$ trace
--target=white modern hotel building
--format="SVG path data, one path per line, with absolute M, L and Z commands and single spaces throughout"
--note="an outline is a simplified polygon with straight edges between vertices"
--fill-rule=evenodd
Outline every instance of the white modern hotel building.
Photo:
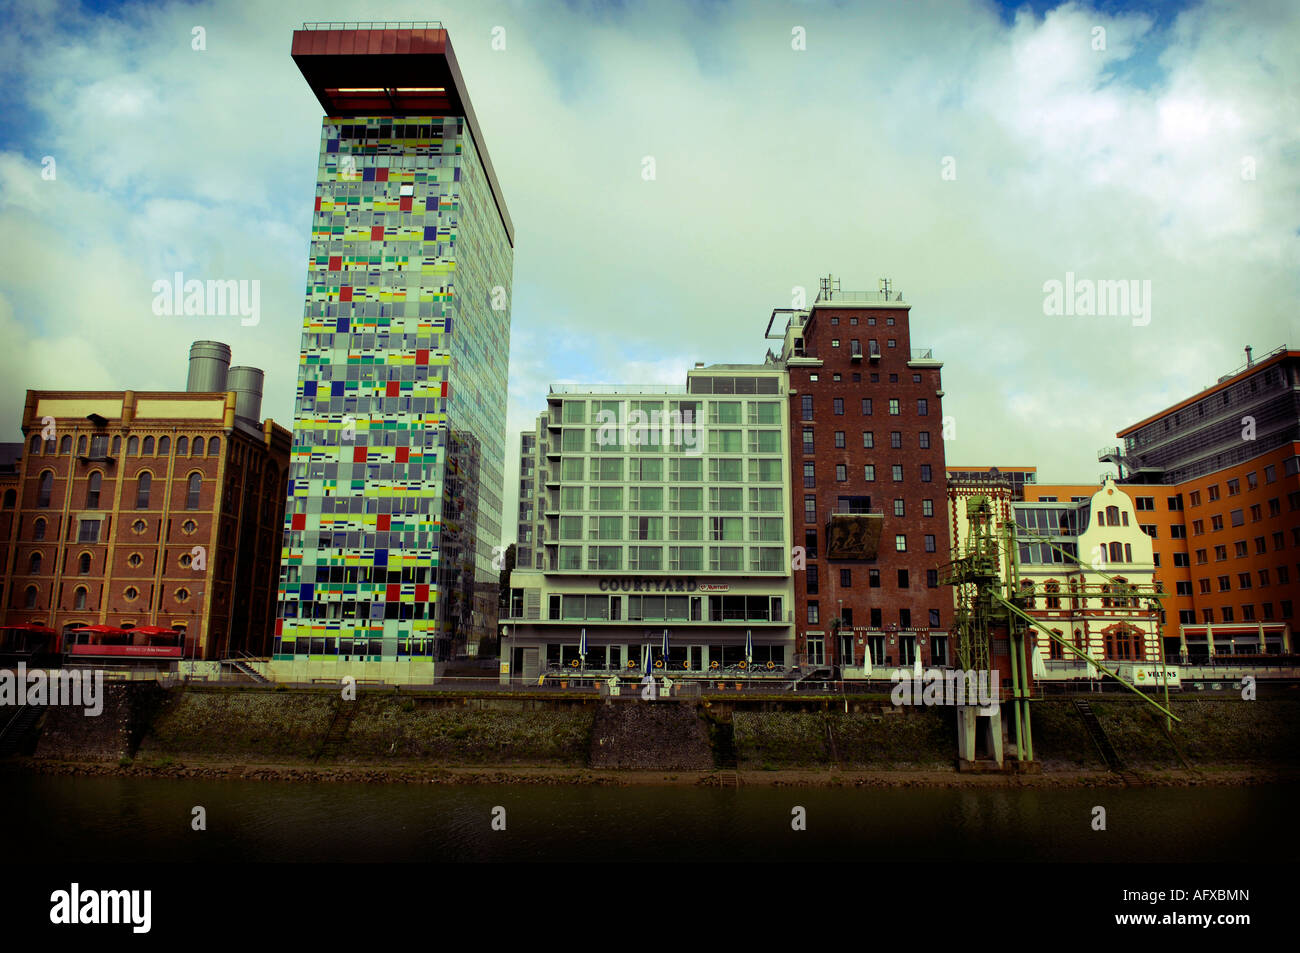
M 534 680 L 547 672 L 588 673 L 641 670 L 648 654 L 656 673 L 687 675 L 742 667 L 777 674 L 792 664 L 794 643 L 790 497 L 788 490 L 788 376 L 780 365 L 696 365 L 683 385 L 552 388 L 534 434 L 523 434 L 516 567 L 511 576 L 501 655 L 501 681 Z

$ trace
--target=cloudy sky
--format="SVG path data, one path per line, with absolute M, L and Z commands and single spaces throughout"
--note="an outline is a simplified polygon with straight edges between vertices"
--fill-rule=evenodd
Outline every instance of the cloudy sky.
M 439 18 L 452 40 L 516 227 L 508 446 L 541 408 L 549 382 L 681 383 L 691 363 L 762 361 L 767 315 L 830 272 L 848 289 L 871 290 L 887 275 L 911 304 L 912 339 L 944 361 L 945 412 L 956 419 L 948 463 L 1037 465 L 1044 481 L 1090 481 L 1103 470 L 1095 456 L 1118 429 L 1200 389 L 1244 362 L 1243 347 L 1300 346 L 1297 239 L 1300 234 L 1300 7 L 1289 1 L 1131 4 L 948 2 L 816 3 L 280 2 L 88 4 L 0 1 L 0 227 L 5 246 L 0 275 L 0 439 L 17 440 L 25 388 L 182 389 L 189 341 L 205 337 L 231 343 L 235 361 L 267 370 L 265 414 L 290 425 L 321 111 L 289 55 L 291 32 L 306 19 Z M 192 277 L 259 279 L 262 319 L 155 317 L 151 284 L 179 270 Z M 1045 315 L 1044 284 L 1071 274 L 1085 279 L 1151 282 L 1149 323 L 1134 317 Z M 644 157 L 655 158 L 655 180 L 642 178 Z M 192 49 L 193 28 L 203 27 L 206 49 Z M 494 28 L 504 28 L 505 50 L 493 50 Z

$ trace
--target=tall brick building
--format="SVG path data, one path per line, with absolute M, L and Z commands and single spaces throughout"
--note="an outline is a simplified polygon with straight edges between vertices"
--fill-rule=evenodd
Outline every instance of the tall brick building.
M 290 434 L 270 420 L 259 422 L 262 371 L 252 368 L 229 368 L 230 348 L 214 342 L 199 342 L 192 348 L 188 390 L 171 392 L 28 391 L 22 426 L 25 441 L 13 497 L 4 496 L 3 601 L 0 617 L 8 626 L 34 622 L 60 631 L 96 623 L 128 628 L 150 625 L 183 631 L 186 658 L 220 658 L 239 652 L 268 655 L 273 629 Z
M 911 347 L 909 307 L 896 292 L 841 292 L 829 277 L 809 309 L 777 309 L 768 324 L 768 338 L 776 321 L 785 319 L 780 360 L 788 368 L 790 397 L 791 510 L 794 521 L 794 544 L 803 546 L 806 568 L 795 572 L 796 651 L 809 665 L 860 666 L 868 649 L 874 666 L 950 663 L 954 660 L 946 631 L 952 615 L 951 589 L 938 586 L 937 567 L 950 559 L 950 537 L 946 516 L 941 367 L 930 351 Z

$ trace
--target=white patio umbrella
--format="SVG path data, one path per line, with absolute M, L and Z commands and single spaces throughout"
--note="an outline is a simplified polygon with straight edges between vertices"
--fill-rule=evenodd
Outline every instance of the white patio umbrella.
M 865 677 L 870 677 L 873 671 L 870 644 L 866 643 L 864 647 L 863 668 Z
M 1030 660 L 1033 679 L 1044 679 L 1047 674 L 1044 660 L 1039 646 L 1036 644 L 1032 647 Z

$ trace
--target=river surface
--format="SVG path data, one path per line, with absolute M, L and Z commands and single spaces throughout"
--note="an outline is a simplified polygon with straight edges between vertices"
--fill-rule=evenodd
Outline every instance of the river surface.
M 10 774 L 0 779 L 7 853 L 72 861 L 315 861 L 319 862 L 464 861 L 763 861 L 768 860 L 905 862 L 970 861 L 1231 862 L 1257 856 L 1262 845 L 1278 857 L 1294 857 L 1300 848 L 1297 826 L 1289 822 L 1299 789 L 1287 785 L 1181 788 L 884 788 L 832 789 L 745 787 L 740 790 L 670 786 L 431 785 L 94 778 Z M 206 831 L 190 829 L 195 806 L 206 809 Z M 791 829 L 796 805 L 806 810 L 806 830 Z M 1093 830 L 1094 807 L 1106 809 L 1106 831 Z M 505 830 L 492 830 L 493 810 L 505 807 Z

